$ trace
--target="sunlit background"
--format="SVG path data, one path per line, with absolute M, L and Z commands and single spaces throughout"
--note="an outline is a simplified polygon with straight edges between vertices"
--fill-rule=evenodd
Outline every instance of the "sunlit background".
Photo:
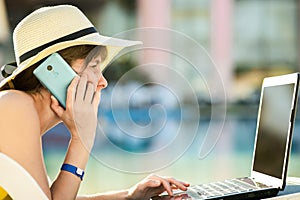
M 178 178 L 194 184 L 239 176 L 245 176 L 250 174 L 260 88 L 263 77 L 295 72 L 299 71 L 299 14 L 300 2 L 296 0 L 114 0 L 78 0 L 74 1 L 50 0 L 0 0 L 0 64 L 13 61 L 12 32 L 17 23 L 25 16 L 37 8 L 48 5 L 71 4 L 78 6 L 89 18 L 101 34 L 128 39 L 143 41 L 145 45 L 122 52 L 103 73 L 110 85 L 102 91 L 102 100 L 99 109 L 97 138 L 80 191 L 83 194 L 128 188 L 150 173 Z M 45 161 L 49 176 L 53 181 L 63 161 L 69 138 L 69 135 L 64 125 L 60 124 L 43 137 Z M 297 116 L 288 175 L 293 176 L 300 176 L 300 120 Z

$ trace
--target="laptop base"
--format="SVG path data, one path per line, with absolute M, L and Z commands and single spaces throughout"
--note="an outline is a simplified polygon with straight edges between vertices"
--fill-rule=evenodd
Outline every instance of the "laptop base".
M 277 196 L 277 195 L 279 191 L 278 189 L 273 188 L 271 189 L 266 189 L 253 192 L 241 193 L 228 195 L 212 197 L 211 198 L 209 197 L 201 198 L 203 197 L 199 196 L 193 192 L 191 193 L 190 191 L 178 193 L 173 196 L 170 196 L 164 195 L 157 197 L 151 199 L 154 200 L 172 200 L 176 199 L 180 200 L 246 200 L 257 199 L 273 197 Z

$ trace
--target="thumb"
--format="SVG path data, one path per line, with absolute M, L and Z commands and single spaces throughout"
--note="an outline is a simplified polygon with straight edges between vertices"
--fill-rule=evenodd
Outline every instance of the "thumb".
M 51 109 L 55 112 L 58 117 L 61 117 L 63 114 L 64 110 L 60 105 L 58 101 L 55 97 L 51 95 Z

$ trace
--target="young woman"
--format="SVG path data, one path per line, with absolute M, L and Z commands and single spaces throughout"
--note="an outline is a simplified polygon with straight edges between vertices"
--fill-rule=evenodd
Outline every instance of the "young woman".
M 165 191 L 172 196 L 172 189 L 177 188 L 185 191 L 189 185 L 183 182 L 174 179 L 151 175 L 127 190 L 106 193 L 83 197 L 76 197 L 80 185 L 84 170 L 94 143 L 97 123 L 97 112 L 100 101 L 101 90 L 107 86 L 107 82 L 102 73 L 103 69 L 119 51 L 126 47 L 139 44 L 139 42 L 116 39 L 103 36 L 98 33 L 90 22 L 78 8 L 68 5 L 61 5 L 38 9 L 23 19 L 16 27 L 13 34 L 15 55 L 17 63 L 16 68 L 12 73 L 8 71 L 6 66 L 2 68 L 2 74 L 6 77 L 0 84 L 0 139 L 0 152 L 8 156 L 19 163 L 35 180 L 49 199 L 104 199 L 149 199 Z M 66 109 L 62 108 L 58 102 L 45 87 L 43 87 L 33 74 L 33 70 L 49 56 L 57 51 L 68 63 L 78 75 L 73 80 L 67 90 Z M 65 124 L 70 131 L 71 137 L 62 169 L 53 183 L 49 184 L 43 158 L 41 138 L 43 134 L 61 121 Z

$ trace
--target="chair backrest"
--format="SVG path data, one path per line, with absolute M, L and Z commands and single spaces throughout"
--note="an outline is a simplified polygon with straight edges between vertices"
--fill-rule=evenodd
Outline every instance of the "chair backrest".
M 7 192 L 14 200 L 35 199 L 39 199 L 44 200 L 48 199 L 44 192 L 41 189 L 37 183 L 29 173 L 19 164 L 17 162 L 6 155 L 0 152 L 0 186 L 4 188 Z

